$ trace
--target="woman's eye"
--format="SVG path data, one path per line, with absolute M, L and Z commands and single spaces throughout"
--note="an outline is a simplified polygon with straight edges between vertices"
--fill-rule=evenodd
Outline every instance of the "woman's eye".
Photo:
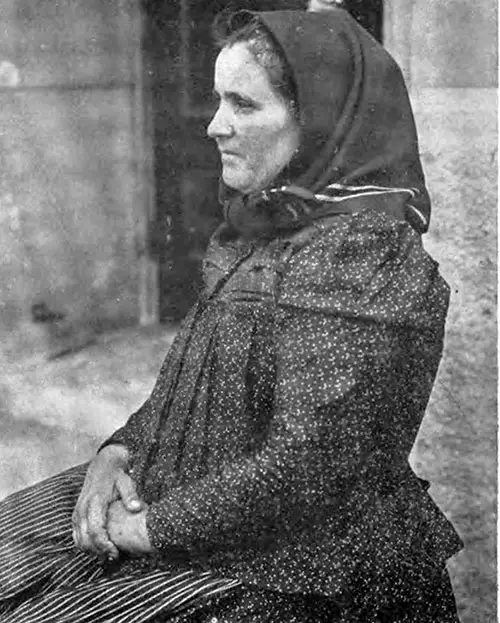
M 255 110 L 255 105 L 252 101 L 242 98 L 237 97 L 233 99 L 233 104 L 236 110 L 243 112 L 249 112 Z

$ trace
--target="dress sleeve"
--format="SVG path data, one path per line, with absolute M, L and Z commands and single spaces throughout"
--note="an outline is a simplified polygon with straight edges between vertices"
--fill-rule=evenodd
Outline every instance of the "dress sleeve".
M 103 448 L 112 445 L 120 445 L 126 447 L 131 457 L 138 453 L 142 443 L 146 443 L 151 441 L 154 431 L 154 427 L 151 415 L 150 400 L 148 399 L 140 408 L 130 415 L 125 425 L 118 429 L 102 443 L 98 450 L 99 453 Z
M 419 251 L 420 262 L 427 262 L 425 270 L 412 256 L 419 247 L 406 248 L 406 261 L 397 235 L 376 237 L 371 229 L 367 237 L 350 230 L 340 246 L 326 236 L 298 254 L 284 278 L 279 299 L 275 349 L 277 370 L 273 417 L 266 442 L 255 455 L 223 465 L 220 469 L 193 483 L 174 489 L 148 509 L 147 526 L 152 545 L 160 552 L 180 548 L 194 553 L 257 541 L 278 532 L 297 530 L 300 523 L 325 508 L 334 508 L 351 482 L 371 468 L 373 456 L 383 450 L 380 417 L 389 406 L 394 410 L 393 392 L 404 357 L 404 344 L 408 337 L 408 324 L 419 318 L 426 326 L 428 350 L 423 354 L 433 366 L 417 399 L 420 419 L 429 395 L 442 348 L 442 327 L 445 309 L 438 314 L 435 308 L 445 302 L 433 261 L 429 263 Z M 402 431 L 406 449 L 411 447 L 419 422 L 409 431 Z M 419 282 L 412 284 L 407 271 L 413 271 Z M 393 299 L 399 302 L 396 322 Z M 423 334 L 419 327 L 411 326 L 415 335 Z M 428 331 L 433 327 L 437 331 L 429 337 Z

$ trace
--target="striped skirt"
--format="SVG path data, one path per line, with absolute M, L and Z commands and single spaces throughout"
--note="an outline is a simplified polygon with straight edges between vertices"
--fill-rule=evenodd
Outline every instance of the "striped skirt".
M 190 610 L 198 605 L 202 608 L 213 598 L 229 592 L 238 585 L 238 581 L 215 577 L 211 573 L 175 572 L 152 568 L 136 571 L 111 570 L 101 565 L 98 559 L 76 549 L 73 544 L 71 518 L 86 473 L 87 465 L 80 465 L 12 495 L 0 502 L 0 623 L 141 623 L 173 620 L 180 613 Z

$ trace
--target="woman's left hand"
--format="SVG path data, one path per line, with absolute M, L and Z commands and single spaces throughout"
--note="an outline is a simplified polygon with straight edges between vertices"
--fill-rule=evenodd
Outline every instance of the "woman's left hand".
M 111 540 L 119 550 L 134 555 L 138 555 L 150 553 L 153 551 L 146 528 L 146 520 L 147 506 L 139 512 L 132 512 L 128 511 L 121 500 L 117 500 L 108 507 L 107 524 L 107 531 Z

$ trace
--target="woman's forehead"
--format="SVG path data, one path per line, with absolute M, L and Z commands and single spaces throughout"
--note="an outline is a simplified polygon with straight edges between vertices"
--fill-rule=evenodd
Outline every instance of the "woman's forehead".
M 233 92 L 241 93 L 253 98 L 265 99 L 277 97 L 272 87 L 266 71 L 256 60 L 245 43 L 240 42 L 224 47 L 219 54 L 215 63 L 214 82 L 214 88 L 219 94 Z

